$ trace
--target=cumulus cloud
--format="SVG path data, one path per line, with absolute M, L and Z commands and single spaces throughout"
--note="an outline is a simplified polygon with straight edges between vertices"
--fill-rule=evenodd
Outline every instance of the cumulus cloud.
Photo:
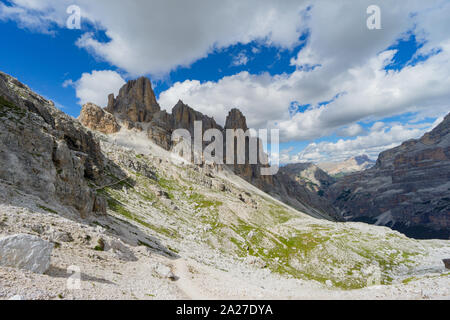
M 130 76 L 146 74 L 159 75 L 181 66 L 186 66 L 216 50 L 238 43 L 246 44 L 256 40 L 259 44 L 290 48 L 299 44 L 299 36 L 309 31 L 303 49 L 292 55 L 291 64 L 297 69 L 292 73 L 272 76 L 265 73 L 255 75 L 243 72 L 214 81 L 200 82 L 194 79 L 176 83 L 160 95 L 160 104 L 168 110 L 180 99 L 202 112 L 214 116 L 222 125 L 229 108 L 238 107 L 243 111 L 253 128 L 281 128 L 282 141 L 311 140 L 336 133 L 345 136 L 361 135 L 351 143 L 344 140 L 343 145 L 356 145 L 365 151 L 365 137 L 378 137 L 377 133 L 387 137 L 394 127 L 387 130 L 383 124 L 366 136 L 358 123 L 381 120 L 387 117 L 407 113 L 416 113 L 416 120 L 440 117 L 449 110 L 450 94 L 450 37 L 448 33 L 450 25 L 450 2 L 446 0 L 417 0 L 380 2 L 382 30 L 367 30 L 366 25 L 366 10 L 373 0 L 314 1 L 310 0 L 289 0 L 276 2 L 268 0 L 228 1 L 173 1 L 71 0 L 11 0 L 12 5 L 0 5 L 0 19 L 14 19 L 23 27 L 52 31 L 52 25 L 63 26 L 67 15 L 65 11 L 68 5 L 77 4 L 82 8 L 83 22 L 88 20 L 104 31 L 108 40 L 97 39 L 94 33 L 85 32 L 76 44 L 126 72 Z M 386 49 L 413 33 L 422 45 L 414 59 L 420 56 L 430 57 L 414 65 L 409 64 L 401 70 L 385 72 L 384 67 L 393 61 L 396 51 Z M 294 103 L 311 106 L 295 114 L 289 113 L 289 107 Z M 89 86 L 80 87 L 76 95 L 94 97 L 94 92 L 89 93 Z M 309 157 L 320 156 L 321 150 L 310 148 Z M 406 137 L 422 133 L 409 126 Z M 383 148 L 397 142 L 386 141 Z
M 370 131 L 367 135 L 359 136 L 353 139 L 341 139 L 336 142 L 331 142 L 311 143 L 303 150 L 299 154 L 292 155 L 288 149 L 281 155 L 280 159 L 281 163 L 312 162 L 341 161 L 356 156 L 364 154 L 368 155 L 371 159 L 376 159 L 381 152 L 399 145 L 403 142 L 412 139 L 422 136 L 425 132 L 429 131 L 437 125 L 437 123 L 427 123 L 419 126 L 415 126 L 396 124 L 392 124 L 377 122 L 372 127 Z M 438 120 L 442 121 L 442 117 Z
M 81 8 L 83 21 L 89 21 L 104 30 L 109 40 L 104 42 L 91 33 L 86 33 L 77 41 L 78 45 L 134 76 L 146 74 L 163 74 L 179 66 L 186 66 L 205 56 L 213 50 L 227 47 L 239 43 L 245 44 L 255 40 L 262 43 L 290 49 L 297 44 L 304 28 L 301 13 L 307 5 L 307 1 L 299 0 L 287 0 L 283 1 L 259 0 L 236 1 L 232 0 L 218 1 L 191 0 L 185 1 L 137 0 L 132 1 L 114 0 L 99 0 L 95 1 L 85 0 L 11 0 L 12 6 L 1 5 L 0 16 L 14 19 L 29 28 L 40 29 L 36 26 L 41 23 L 44 29 L 49 29 L 52 23 L 58 26 L 63 26 L 68 16 L 66 10 L 69 5 L 75 4 Z
M 365 132 L 362 126 L 356 123 L 354 124 L 352 124 L 343 128 L 338 131 L 338 135 L 345 137 L 351 137 L 359 135 Z
M 62 85 L 66 87 L 70 85 L 74 87 L 76 91 L 76 95 L 81 105 L 90 102 L 103 107 L 107 105 L 107 98 L 109 94 L 113 93 L 117 95 L 120 89 L 125 83 L 124 79 L 117 72 L 108 70 L 100 71 L 95 71 L 95 70 L 90 73 L 83 73 L 80 79 L 74 82 L 71 80 L 66 80 Z
M 232 66 L 240 66 L 245 65 L 248 63 L 249 59 L 246 54 L 245 51 L 243 51 L 238 54 L 239 55 L 234 56 L 232 62 Z
M 329 70 L 334 68 L 333 64 L 323 66 L 310 71 L 298 70 L 290 74 L 272 76 L 268 74 L 254 75 L 244 72 L 223 78 L 218 81 L 201 82 L 193 80 L 175 83 L 171 88 L 160 94 L 160 102 L 164 108 L 169 109 L 180 99 L 205 113 L 212 115 L 222 123 L 228 110 L 233 107 L 240 108 L 247 117 L 249 125 L 256 128 L 280 128 L 282 141 L 299 140 L 308 140 L 329 135 L 341 129 L 351 135 L 360 133 L 360 129 L 355 123 L 359 121 L 374 120 L 407 112 L 423 112 L 430 116 L 437 117 L 448 111 L 450 96 L 450 42 L 442 43 L 442 51 L 422 63 L 406 67 L 399 71 L 385 72 L 384 67 L 392 61 L 395 51 L 385 51 L 368 60 L 366 64 L 348 69 L 332 77 Z M 291 115 L 288 107 L 295 101 L 312 105 L 307 110 Z M 320 102 L 331 101 L 328 105 Z

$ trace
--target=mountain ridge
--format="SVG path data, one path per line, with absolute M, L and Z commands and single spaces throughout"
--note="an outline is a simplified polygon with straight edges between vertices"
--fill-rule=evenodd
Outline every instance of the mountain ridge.
M 106 134 L 83 127 L 79 121 L 68 116 L 12 77 L 0 73 L 0 238 L 18 234 L 32 235 L 48 242 L 53 247 L 50 268 L 43 274 L 35 274 L 10 265 L 0 267 L 0 300 L 20 295 L 25 299 L 189 299 L 196 298 L 242 299 L 279 298 L 290 299 L 307 298 L 311 299 L 424 298 L 420 289 L 427 288 L 427 297 L 446 298 L 449 278 L 441 259 L 450 255 L 448 240 L 416 241 L 388 228 L 358 223 L 339 223 L 317 218 L 294 209 L 261 190 L 233 172 L 232 168 L 189 163 L 149 139 L 145 128 L 128 128 L 124 126 L 116 133 Z M 82 274 L 79 290 L 67 289 L 67 282 L 75 265 Z
M 432 238 L 437 237 L 448 240 L 450 236 L 450 199 L 448 195 L 450 187 L 450 113 L 438 126 L 418 139 L 409 140 L 396 147 L 381 153 L 374 167 L 364 171 L 347 176 L 339 180 L 329 189 L 329 198 L 340 211 L 343 217 L 351 221 L 362 221 L 384 225 L 403 232 L 410 236 L 418 238 Z

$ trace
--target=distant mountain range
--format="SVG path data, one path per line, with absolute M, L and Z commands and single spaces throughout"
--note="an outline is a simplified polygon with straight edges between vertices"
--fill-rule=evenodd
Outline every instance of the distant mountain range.
M 327 190 L 329 200 L 346 221 L 360 221 L 387 226 L 400 231 L 411 237 L 420 238 L 436 238 L 449 239 L 450 235 L 450 113 L 437 127 L 419 139 L 407 141 L 395 148 L 385 151 L 380 154 L 375 166 L 367 170 L 349 175 L 340 179 Z
M 361 155 L 363 156 L 358 156 L 350 158 L 344 161 L 338 162 L 323 162 L 318 164 L 318 168 L 319 167 L 330 175 L 335 177 L 339 177 L 347 174 L 365 170 L 370 168 L 375 165 L 376 161 L 372 160 L 366 155 Z

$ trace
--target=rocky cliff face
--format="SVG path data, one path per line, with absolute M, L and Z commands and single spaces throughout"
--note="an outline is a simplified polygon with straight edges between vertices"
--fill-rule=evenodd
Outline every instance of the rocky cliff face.
M 239 146 L 235 143 L 234 148 L 234 153 L 235 155 L 234 164 L 232 168 L 235 173 L 254 185 L 261 189 L 269 190 L 273 185 L 273 178 L 269 175 L 261 175 L 261 168 L 267 167 L 267 158 L 261 159 L 259 156 L 260 150 L 262 150 L 262 145 L 259 139 L 256 142 L 257 146 L 258 160 L 258 164 L 250 164 L 249 149 L 250 138 L 246 138 L 245 150 L 238 150 Z M 245 117 L 240 110 L 233 108 L 227 116 L 224 129 L 236 130 L 241 129 L 245 132 L 249 129 Z M 241 152 L 245 153 L 245 164 L 237 164 L 237 152 Z M 228 147 L 232 148 L 233 142 L 226 141 L 226 133 L 224 130 L 225 145 L 229 145 Z M 226 155 L 226 150 L 224 150 L 224 155 Z
M 24 192 L 39 196 L 43 200 L 50 203 L 56 201 L 75 208 L 82 216 L 86 216 L 94 211 L 105 212 L 105 202 L 103 198 L 99 197 L 89 184 L 100 180 L 105 168 L 104 161 L 100 148 L 90 132 L 83 128 L 81 124 L 55 108 L 53 103 L 32 92 L 29 88 L 10 76 L 0 72 L 0 179 Z
M 329 189 L 329 197 L 345 219 L 352 221 L 363 221 L 391 227 L 404 233 L 409 236 L 419 238 L 438 238 L 449 239 L 450 233 L 450 113 L 440 125 L 420 139 L 407 141 L 400 146 L 381 153 L 374 167 L 361 173 L 353 174 L 340 180 Z
M 84 105 L 82 109 L 80 114 L 79 121 L 85 126 L 91 129 L 91 130 L 98 131 L 105 134 L 111 134 L 115 133 L 119 131 L 121 127 L 114 116 L 100 107 L 90 103 Z
M 214 119 L 196 111 L 184 103 L 180 100 L 175 106 L 172 110 L 172 114 L 174 126 L 174 128 L 179 129 L 187 129 L 191 133 L 192 137 L 194 133 L 194 121 L 202 121 L 202 128 L 203 132 L 209 129 L 214 129 L 223 130 L 223 128 L 217 124 Z
M 226 129 L 242 129 L 245 133 L 248 129 L 246 118 L 239 109 L 234 108 L 230 111 L 226 119 L 224 128 L 218 125 L 214 119 L 195 110 L 180 100 L 173 108 L 171 113 L 161 110 L 157 102 L 149 79 L 141 78 L 134 81 L 130 81 L 121 89 L 117 98 L 110 94 L 108 106 L 103 112 L 91 104 L 85 106 L 80 117 L 81 122 L 91 129 L 108 134 L 116 131 L 118 126 L 110 116 L 114 114 L 125 128 L 130 129 L 147 130 L 147 137 L 163 148 L 170 151 L 173 147 L 172 140 L 172 132 L 177 129 L 187 129 L 194 138 L 194 121 L 202 121 L 203 134 L 207 129 L 216 129 L 223 132 L 224 142 L 224 148 L 227 144 L 226 137 Z M 307 188 L 305 183 L 297 181 L 287 174 L 278 176 L 261 175 L 261 168 L 268 167 L 266 159 L 258 159 L 258 164 L 250 164 L 249 157 L 249 141 L 247 137 L 245 150 L 240 150 L 245 153 L 245 164 L 238 164 L 236 155 L 237 147 L 235 145 L 235 159 L 234 164 L 228 164 L 234 173 L 261 189 L 292 205 L 296 208 L 313 215 L 330 219 L 335 215 L 327 215 L 326 211 L 331 208 L 324 204 L 317 191 Z M 262 149 L 261 141 L 257 140 L 258 150 Z M 226 149 L 224 149 L 224 163 L 226 155 Z M 320 209 L 310 208 L 313 205 Z
M 140 79 L 130 81 L 120 89 L 118 97 L 114 98 L 114 95 L 110 95 L 108 99 L 108 105 L 106 109 L 110 113 L 115 114 L 120 118 L 129 120 L 135 122 L 149 122 L 153 119 L 153 114 L 161 110 L 159 104 L 158 104 L 149 79 L 144 77 L 138 78 Z
M 226 119 L 225 125 L 225 129 L 235 129 L 233 130 L 240 129 L 247 131 L 248 129 L 247 123 L 245 117 L 239 109 L 233 108 L 229 113 Z

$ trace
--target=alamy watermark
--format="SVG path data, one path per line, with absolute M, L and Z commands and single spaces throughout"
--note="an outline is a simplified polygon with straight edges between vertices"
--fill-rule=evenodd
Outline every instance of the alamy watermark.
M 66 288 L 69 290 L 80 290 L 81 288 L 81 268 L 78 266 L 72 265 L 67 268 L 67 272 L 70 276 L 67 279 L 66 284 Z
M 367 28 L 370 30 L 378 30 L 382 29 L 381 22 L 381 10 L 379 6 L 377 5 L 370 5 L 367 9 L 366 13 L 370 16 L 367 18 Z
M 81 8 L 76 5 L 72 5 L 67 8 L 66 13 L 70 15 L 66 21 L 66 27 L 69 29 L 77 29 L 77 30 L 81 29 Z
M 194 121 L 193 138 L 190 131 L 186 129 L 178 129 L 173 132 L 172 137 L 172 141 L 176 144 L 173 151 L 187 161 L 195 164 L 238 165 L 260 165 L 260 174 L 264 176 L 275 175 L 279 169 L 279 161 L 278 157 L 273 157 L 269 162 L 269 158 L 265 151 L 268 147 L 269 130 L 265 129 L 255 130 L 250 129 L 244 132 L 242 129 L 227 129 L 223 131 L 214 128 L 203 131 L 203 125 L 202 121 Z M 272 129 L 270 132 L 270 144 L 271 154 L 275 155 L 279 154 L 279 129 Z

